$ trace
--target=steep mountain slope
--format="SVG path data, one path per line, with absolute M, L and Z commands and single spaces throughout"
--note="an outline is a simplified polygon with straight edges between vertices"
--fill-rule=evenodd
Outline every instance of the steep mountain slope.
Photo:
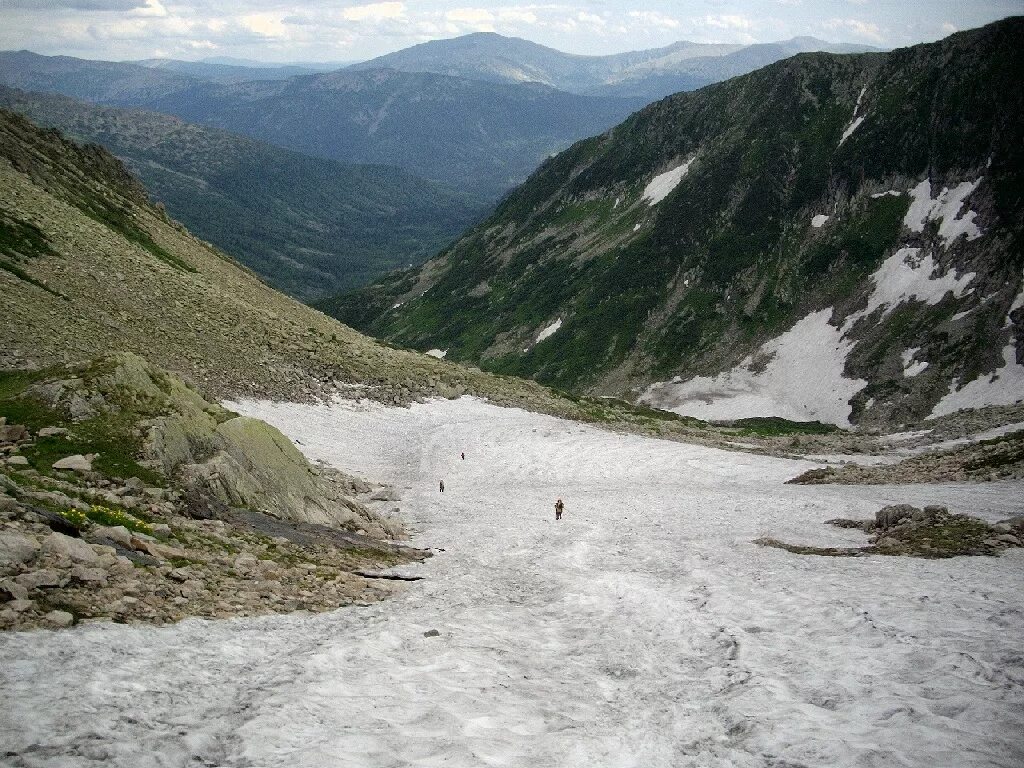
M 769 415 L 861 423 L 897 422 L 986 403 L 1014 403 L 1024 398 L 1021 321 L 1024 106 L 1015 75 L 1024 69 L 1024 19 L 1014 18 L 930 44 L 884 54 L 802 55 L 736 79 L 658 102 L 604 135 L 582 142 L 548 162 L 486 221 L 435 260 L 323 307 L 356 326 L 415 347 L 447 349 L 447 356 L 579 391 L 638 395 L 683 412 L 715 417 Z
M 0 109 L 0 294 L 5 318 L 0 327 L 0 368 L 77 362 L 120 351 L 133 352 L 200 385 L 211 396 L 301 398 L 347 386 L 362 395 L 401 403 L 418 394 L 452 395 L 470 391 L 499 401 L 555 405 L 558 400 L 537 386 L 463 369 L 426 356 L 384 347 L 267 286 L 234 261 L 193 236 L 149 202 L 142 187 L 111 154 L 96 146 L 79 146 L 12 113 Z
M 427 397 L 451 398 L 466 394 L 504 405 L 645 433 L 732 446 L 740 439 L 756 442 L 759 450 L 789 451 L 777 436 L 788 432 L 784 424 L 767 430 L 712 429 L 702 422 L 615 401 L 562 396 L 526 379 L 494 375 L 421 354 L 380 344 L 270 288 L 230 258 L 197 239 L 148 201 L 144 189 L 111 154 L 96 145 L 80 146 L 0 108 L 0 302 L 5 316 L 0 332 L 0 401 L 14 394 L 11 389 L 53 378 L 68 379 L 50 394 L 69 401 L 72 411 L 87 411 L 97 405 L 82 381 L 60 365 L 81 369 L 80 362 L 123 352 L 133 353 L 181 378 L 210 398 L 298 400 L 331 395 L 403 405 Z M 806 445 L 864 446 L 863 437 L 826 434 L 815 429 Z M 165 447 L 176 451 L 182 443 L 173 441 Z
M 526 178 L 543 159 L 578 139 L 605 130 L 645 103 L 641 100 L 568 94 L 542 85 L 494 83 L 429 74 L 391 71 L 341 72 L 232 84 L 216 84 L 140 66 L 6 53 L 0 55 L 0 83 L 28 90 L 54 92 L 109 105 L 138 107 L 175 115 L 189 121 L 226 129 L 290 149 L 348 163 L 397 165 L 432 180 L 456 185 L 472 194 L 494 198 Z
M 744 46 L 739 44 L 703 44 L 681 41 L 666 47 L 601 56 L 572 55 L 525 40 L 488 33 L 476 33 L 448 40 L 431 41 L 352 66 L 350 70 L 389 68 L 407 72 L 430 72 L 474 79 L 508 82 L 537 82 L 573 93 L 641 98 L 648 102 L 682 90 L 691 90 L 747 72 L 801 52 L 822 51 L 841 53 L 872 50 L 868 47 L 831 43 L 807 37 L 774 43 Z
M 421 262 L 447 244 L 481 216 L 484 203 L 396 168 L 347 165 L 305 156 L 224 131 L 190 124 L 164 114 L 99 107 L 56 95 L 30 94 L 0 86 L 0 106 L 25 114 L 41 124 L 56 127 L 75 138 L 100 144 L 121 158 L 174 217 L 205 239 L 230 253 L 281 290 L 305 300 L 355 288 L 395 268 Z

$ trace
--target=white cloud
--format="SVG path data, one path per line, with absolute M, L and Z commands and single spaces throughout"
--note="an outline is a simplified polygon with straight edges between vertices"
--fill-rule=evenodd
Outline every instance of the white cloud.
M 506 23 L 519 23 L 532 25 L 538 23 L 538 17 L 534 11 L 528 8 L 503 8 L 498 10 L 498 17 L 501 22 Z
M 270 13 L 263 13 L 261 14 L 253 14 L 242 17 L 241 22 L 244 27 L 254 33 L 262 37 L 271 38 L 282 37 L 286 36 L 286 28 L 280 16 Z
M 823 22 L 820 26 L 824 29 L 832 31 L 846 32 L 852 34 L 857 37 L 879 43 L 885 42 L 882 31 L 877 24 L 856 19 L 848 18 L 846 19 L 834 18 Z
M 132 11 L 131 15 L 138 17 L 166 17 L 168 12 L 164 5 L 158 0 L 146 0 L 143 6 L 139 7 Z
M 944 32 L 948 34 L 952 34 L 960 30 L 957 26 L 947 21 L 942 24 L 941 28 Z
M 718 29 L 739 30 L 748 31 L 754 29 L 756 26 L 755 22 L 749 18 L 744 16 L 731 14 L 724 15 L 709 15 L 704 17 L 703 21 L 706 26 Z
M 676 29 L 680 27 L 681 23 L 678 19 L 668 16 L 657 11 L 633 11 L 628 14 L 630 18 L 645 26 L 656 27 L 666 29 Z
M 460 34 L 467 31 L 478 32 L 495 32 L 497 19 L 496 14 L 487 9 L 475 7 L 466 7 L 449 10 L 445 14 L 445 18 L 454 34 Z
M 404 2 L 382 2 L 368 5 L 346 7 L 341 10 L 341 17 L 348 21 L 359 22 L 377 22 L 389 20 L 398 20 L 404 18 L 406 13 L 406 7 Z

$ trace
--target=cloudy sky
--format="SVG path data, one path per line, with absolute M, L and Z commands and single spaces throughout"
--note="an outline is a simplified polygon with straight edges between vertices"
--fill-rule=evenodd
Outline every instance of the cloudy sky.
M 889 48 L 938 39 L 954 31 L 974 27 L 1009 15 L 1024 14 L 1024 0 L 652 0 L 643 3 L 624 0 L 577 0 L 573 2 L 517 3 L 506 0 L 466 0 L 460 3 L 431 0 L 111 0 L 0 0 L 0 49 L 29 49 L 41 53 L 121 60 L 155 57 L 198 58 L 225 56 L 274 61 L 342 61 L 366 59 L 424 41 L 486 30 L 526 38 L 561 50 L 583 54 L 602 54 L 660 46 L 683 39 L 701 42 L 768 42 L 804 34 L 828 40 L 864 43 Z

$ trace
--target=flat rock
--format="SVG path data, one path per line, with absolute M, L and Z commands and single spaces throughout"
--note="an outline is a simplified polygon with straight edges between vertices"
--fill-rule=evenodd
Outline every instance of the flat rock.
M 108 578 L 107 572 L 101 568 L 91 568 L 81 565 L 77 565 L 72 568 L 71 575 L 74 580 L 87 584 L 106 585 Z
M 130 548 L 132 535 L 130 531 L 124 526 L 101 526 L 93 529 L 90 533 L 90 538 L 106 539 L 114 542 L 126 548 Z
M 65 435 L 68 433 L 68 429 L 61 427 L 43 427 L 37 433 L 39 437 L 45 437 Z
M 90 544 L 80 539 L 70 537 L 58 532 L 52 532 L 43 542 L 42 548 L 46 553 L 67 557 L 78 563 L 89 564 L 95 564 L 99 557 Z
M 28 466 L 29 462 L 26 456 L 16 454 L 6 457 L 6 464 L 10 466 Z
M 80 454 L 75 454 L 59 460 L 53 463 L 52 468 L 58 470 L 69 470 L 79 472 L 92 472 L 92 459 Z
M 49 624 L 56 627 L 62 628 L 71 626 L 74 622 L 74 616 L 70 613 L 63 611 L 56 610 L 48 613 L 44 616 L 44 620 Z
M 60 573 L 53 569 L 42 569 L 21 574 L 15 578 L 15 582 L 29 590 L 47 587 L 57 587 L 61 586 L 62 580 Z
M 26 563 L 32 560 L 41 549 L 40 543 L 33 537 L 14 531 L 0 532 L 0 564 L 9 563 Z

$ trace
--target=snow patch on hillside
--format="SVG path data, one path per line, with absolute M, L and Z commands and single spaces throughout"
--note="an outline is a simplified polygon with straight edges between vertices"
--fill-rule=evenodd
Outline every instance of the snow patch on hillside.
M 661 202 L 678 185 L 688 172 L 689 168 L 696 158 L 696 156 L 678 166 L 653 178 L 644 189 L 642 198 L 648 201 L 651 206 Z
M 840 147 L 864 121 L 866 115 L 862 115 L 858 116 L 862 100 L 866 91 L 866 86 L 864 86 L 859 93 L 851 121 L 844 131 L 839 142 Z
M 906 349 L 902 354 L 903 368 L 904 366 L 903 375 L 906 378 L 911 378 L 917 376 L 929 367 L 929 362 L 921 360 L 913 361 L 916 355 L 920 350 L 919 346 L 914 348 Z
M 933 305 L 938 303 L 951 291 L 956 298 L 961 298 L 973 290 L 968 287 L 977 273 L 969 272 L 958 277 L 955 270 L 937 275 L 938 266 L 930 255 L 921 257 L 919 248 L 906 247 L 898 249 L 870 276 L 875 285 L 865 308 L 848 316 L 843 326 L 844 334 L 859 320 L 884 306 L 883 318 L 901 304 L 913 300 Z
M 958 389 L 956 380 L 952 384 L 950 392 L 936 404 L 928 418 L 934 418 L 960 410 L 978 408 L 991 405 L 1010 405 L 1024 402 L 1024 366 L 1016 362 L 1016 344 L 1012 341 L 1003 348 L 1003 365 L 991 373 L 980 376 Z
M 839 144 L 841 146 L 865 120 L 865 116 L 861 116 L 854 119 L 847 127 L 841 137 Z
M 825 214 L 818 214 L 812 217 L 811 226 L 815 228 L 821 228 L 830 218 L 830 216 Z
M 560 329 L 562 325 L 562 319 L 558 318 L 542 329 L 537 336 L 534 343 L 537 344 L 550 337 Z
M 843 339 L 842 330 L 830 324 L 833 310 L 829 308 L 808 315 L 779 337 L 764 344 L 757 353 L 729 371 L 713 377 L 698 377 L 685 381 L 678 378 L 651 385 L 641 397 L 641 401 L 662 409 L 707 420 L 720 420 L 757 416 L 775 416 L 798 421 L 821 421 L 849 427 L 850 399 L 868 384 L 864 380 L 846 378 L 843 374 L 847 355 L 856 342 Z M 754 361 L 769 360 L 762 370 L 758 370 Z
M 1024 402 L 1024 366 L 1017 362 L 1017 352 L 1015 339 L 1011 335 L 1011 340 L 1002 350 L 1003 365 L 992 372 L 981 376 L 969 382 L 960 389 L 956 380 L 951 383 L 950 391 L 936 404 L 928 418 L 933 418 L 964 409 L 976 408 L 992 405 L 1009 405 Z M 1012 329 L 1014 324 L 1011 316 L 1014 311 L 1024 306 L 1024 290 L 1022 290 L 1008 309 L 1004 324 L 1004 329 Z
M 910 190 L 912 202 L 904 218 L 904 225 L 913 232 L 923 232 L 926 222 L 941 220 L 939 235 L 949 244 L 962 234 L 969 240 L 975 240 L 983 234 L 975 222 L 976 212 L 969 210 L 960 215 L 966 199 L 980 184 L 984 177 L 980 177 L 973 182 L 965 181 L 951 189 L 944 187 L 937 197 L 933 199 L 930 180 L 926 178 Z
M 440 359 L 443 359 L 446 355 L 448 350 L 442 350 L 436 348 L 429 350 L 424 354 Z

